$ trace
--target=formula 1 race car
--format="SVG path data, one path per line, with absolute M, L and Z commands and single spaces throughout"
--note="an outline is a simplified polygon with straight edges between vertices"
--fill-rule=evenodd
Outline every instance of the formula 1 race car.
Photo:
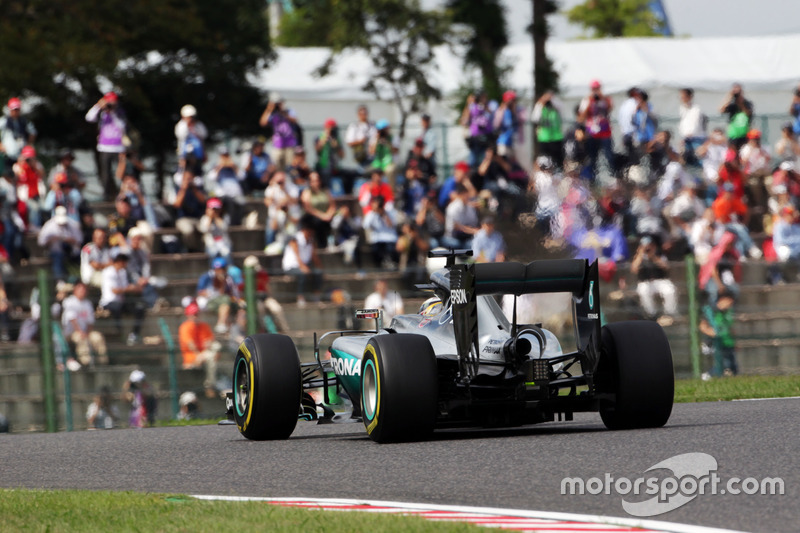
M 434 251 L 431 255 L 445 258 L 447 266 L 431 274 L 430 283 L 417 288 L 435 293 L 416 314 L 395 316 L 388 327 L 383 327 L 380 310 L 358 310 L 357 317 L 375 319 L 375 330 L 333 331 L 314 339 L 314 362 L 301 363 L 293 340 L 286 335 L 260 334 L 247 337 L 239 348 L 234 364 L 233 390 L 227 398 L 228 413 L 244 436 L 252 440 L 285 439 L 291 435 L 299 418 L 336 421 L 328 399 L 338 391 L 352 401 L 351 419 L 360 417 L 370 438 L 379 443 L 429 439 L 435 429 L 457 427 L 506 427 L 573 418 L 575 412 L 598 411 L 609 430 L 662 427 L 670 417 L 674 393 L 672 354 L 666 335 L 657 323 L 649 321 L 614 322 L 601 327 L 597 263 L 571 259 L 492 263 L 464 263 L 458 260 L 472 251 Z M 576 351 L 564 354 L 556 335 L 536 324 L 517 324 L 517 295 L 568 291 L 572 296 Z M 510 322 L 495 299 L 499 295 L 513 295 L 513 315 Z M 328 358 L 320 358 L 320 343 L 332 336 Z M 317 406 L 308 391 L 321 388 L 325 400 Z

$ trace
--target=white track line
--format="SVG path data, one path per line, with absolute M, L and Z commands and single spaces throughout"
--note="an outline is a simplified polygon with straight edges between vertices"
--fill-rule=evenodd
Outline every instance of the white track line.
M 782 397 L 760 398 L 737 399 L 731 400 L 735 402 L 752 401 L 758 401 L 777 400 L 800 399 L 800 396 L 795 396 L 791 397 Z
M 501 527 L 511 529 L 542 532 L 593 531 L 601 532 L 618 531 L 628 531 L 628 528 L 639 528 L 651 531 L 673 533 L 743 533 L 739 531 L 651 520 L 570 513 L 533 511 L 529 510 L 482 507 L 458 506 L 370 500 L 315 498 L 275 498 L 203 495 L 192 495 L 196 499 L 224 501 L 258 501 L 302 508 L 323 508 L 327 510 L 349 510 L 385 513 L 407 513 L 416 515 L 426 519 L 469 522 L 486 527 Z

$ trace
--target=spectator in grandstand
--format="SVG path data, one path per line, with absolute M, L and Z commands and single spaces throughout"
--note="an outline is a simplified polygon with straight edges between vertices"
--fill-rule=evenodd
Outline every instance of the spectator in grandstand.
M 468 160 L 469 168 L 476 168 L 484 156 L 484 152 L 489 146 L 493 145 L 495 140 L 492 121 L 492 114 L 489 108 L 488 95 L 483 91 L 468 95 L 460 120 L 461 126 L 466 129 L 466 140 L 470 155 Z
M 13 172 L 16 179 L 17 186 L 16 190 L 18 201 L 24 204 L 18 207 L 29 229 L 39 230 L 42 223 L 40 199 L 45 194 L 44 181 L 44 169 L 42 165 L 36 158 L 36 151 L 33 146 L 27 145 L 22 148 L 18 160 L 13 166 Z
M 691 88 L 684 88 L 680 90 L 680 121 L 678 127 L 678 134 L 683 146 L 682 156 L 686 164 L 693 166 L 699 166 L 699 161 L 696 154 L 698 148 L 705 143 L 707 137 L 706 130 L 708 118 L 694 101 L 694 90 Z
M 115 250 L 112 254 L 112 265 L 105 268 L 102 274 L 101 296 L 99 305 L 110 312 L 115 321 L 116 331 L 117 336 L 122 336 L 122 313 L 129 313 L 133 315 L 134 319 L 133 327 L 127 338 L 128 345 L 133 345 L 141 340 L 140 334 L 146 308 L 144 303 L 141 299 L 142 287 L 131 282 L 128 277 L 127 268 L 129 256 L 125 251 Z
M 613 108 L 613 102 L 609 97 L 603 94 L 601 83 L 597 80 L 592 80 L 590 84 L 590 94 L 583 98 L 579 105 L 578 121 L 584 125 L 588 136 L 587 148 L 593 177 L 597 171 L 598 154 L 603 153 L 609 168 L 614 169 L 614 159 L 612 147 L 612 135 L 610 121 L 610 115 Z
M 198 162 L 192 150 L 188 150 L 184 158 L 184 163 L 175 176 L 177 191 L 173 204 L 176 211 L 176 217 L 175 226 L 179 231 L 183 245 L 189 252 L 196 252 L 201 250 L 199 227 L 200 219 L 203 215 L 206 207 L 207 197 L 204 187 L 202 175 L 197 173 Z
M 310 176 L 309 186 L 303 190 L 300 196 L 300 202 L 305 213 L 311 216 L 314 223 L 314 233 L 316 245 L 318 249 L 325 248 L 328 244 L 328 238 L 331 234 L 331 222 L 336 211 L 336 206 L 329 189 L 323 186 L 322 178 L 318 172 L 312 172 Z
M 734 311 L 735 295 L 727 291 L 721 291 L 716 302 L 710 302 L 703 307 L 701 321 L 699 327 L 700 331 L 712 339 L 713 345 L 713 362 L 710 374 L 703 373 L 704 380 L 710 377 L 730 376 L 738 374 L 738 365 L 736 360 L 735 349 L 734 325 L 735 319 Z
M 510 90 L 503 92 L 502 100 L 494 114 L 493 119 L 493 128 L 497 133 L 496 149 L 498 154 L 502 157 L 508 157 L 514 150 L 515 137 L 517 136 L 520 127 L 518 102 L 516 92 Z
M 290 165 L 287 170 L 287 174 L 291 182 L 301 191 L 307 187 L 312 170 L 307 161 L 305 148 L 301 146 L 294 147 L 293 158 Z
M 482 218 L 480 230 L 476 233 L 472 243 L 473 256 L 476 262 L 504 262 L 505 258 L 506 244 L 501 233 L 497 231 L 494 217 L 490 216 L 486 216 Z
M 179 403 L 179 407 L 178 420 L 192 420 L 197 418 L 199 406 L 198 403 L 198 399 L 195 393 L 190 391 L 186 391 L 180 395 L 178 403 Z
M 794 133 L 792 123 L 787 122 L 782 125 L 781 132 L 781 136 L 775 144 L 774 149 L 775 157 L 781 161 L 790 161 L 794 163 L 798 162 L 798 156 L 800 156 L 800 146 Z
M 739 295 L 739 281 L 741 277 L 741 255 L 736 247 L 737 235 L 731 231 L 726 231 L 711 251 L 706 262 L 700 267 L 698 284 L 700 288 L 706 292 L 710 303 L 716 302 L 719 293 L 725 290 L 735 295 Z
M 245 172 L 245 181 L 247 186 L 250 191 L 257 190 L 264 191 L 269 184 L 270 179 L 276 168 L 270 157 L 264 150 L 264 141 L 261 137 L 252 142 L 252 147 L 245 154 L 245 159 L 242 164 Z
M 95 103 L 87 112 L 85 118 L 87 122 L 98 124 L 97 148 L 98 158 L 98 173 L 100 181 L 104 189 L 104 197 L 108 202 L 116 197 L 118 190 L 118 185 L 115 180 L 117 168 L 124 160 L 127 121 L 124 111 L 119 107 L 118 96 L 115 92 L 108 92 Z
M 271 157 L 278 170 L 286 170 L 292 160 L 295 147 L 299 144 L 292 118 L 284 100 L 279 95 L 273 94 L 261 116 L 259 122 L 261 127 L 270 127 L 272 143 Z
M 297 304 L 301 307 L 306 306 L 306 289 L 308 284 L 314 294 L 315 299 L 319 300 L 322 283 L 322 264 L 317 254 L 313 231 L 313 223 L 308 214 L 300 219 L 300 228 L 289 242 L 284 251 L 282 262 L 283 271 L 295 277 L 297 281 Z
M 432 160 L 425 155 L 426 148 L 424 139 L 420 137 L 416 139 L 411 149 L 408 154 L 403 173 L 405 177 L 410 169 L 414 169 L 426 184 L 432 176 L 436 174 L 436 169 Z
M 82 172 L 74 164 L 75 157 L 72 151 L 68 149 L 64 149 L 59 154 L 59 161 L 50 171 L 48 179 L 48 185 L 52 185 L 58 175 L 62 173 L 66 175 L 72 187 L 80 191 L 85 187 L 85 181 Z
M 386 177 L 390 186 L 394 190 L 396 186 L 396 177 L 397 167 L 394 160 L 395 154 L 398 153 L 399 147 L 396 140 L 391 133 L 389 121 L 385 119 L 379 119 L 375 126 L 377 133 L 375 137 L 370 141 L 369 148 L 369 152 L 373 167 L 381 170 Z
M 673 225 L 678 225 L 680 221 L 691 223 L 702 217 L 706 209 L 704 202 L 697 197 L 697 184 L 691 181 L 687 181 L 683 185 L 681 190 L 675 198 L 666 207 L 665 211 Z
M 735 150 L 731 149 L 726 153 L 725 162 L 719 170 L 718 187 L 718 195 L 722 194 L 722 188 L 725 183 L 731 183 L 734 188 L 734 194 L 738 199 L 743 200 L 745 196 L 745 177 L 738 154 Z
M 453 176 L 446 179 L 439 190 L 438 199 L 438 205 L 443 211 L 447 206 L 455 197 L 455 190 L 459 185 L 464 186 L 467 190 L 470 198 L 474 198 L 478 196 L 478 191 L 470 179 L 470 166 L 466 162 L 460 161 L 454 165 Z
M 766 204 L 767 191 L 764 182 L 764 178 L 771 174 L 772 167 L 771 162 L 771 157 L 768 151 L 761 143 L 761 132 L 756 129 L 751 129 L 747 134 L 747 142 L 742 147 L 739 152 L 741 164 L 754 209 L 762 212 Z
M 795 89 L 793 93 L 792 99 L 789 110 L 789 114 L 793 117 L 793 121 L 790 123 L 792 127 L 792 131 L 795 136 L 800 135 L 800 84 Z
M 133 144 L 127 146 L 124 154 L 122 163 L 117 168 L 117 178 L 121 180 L 125 176 L 131 176 L 135 178 L 137 182 L 141 180 L 141 176 L 145 169 L 143 161 L 140 158 L 137 150 Z
M 109 243 L 111 247 L 127 248 L 127 236 L 130 230 L 137 225 L 140 221 L 134 218 L 132 207 L 129 198 L 123 194 L 120 194 L 115 201 L 115 212 L 109 216 Z M 152 230 L 145 223 L 145 227 L 150 235 Z
M 7 107 L 7 113 L 0 117 L 0 153 L 4 154 L 10 164 L 15 163 L 19 157 L 24 146 L 34 144 L 37 135 L 37 131 L 33 123 L 27 117 L 23 116 L 21 110 L 22 104 L 20 98 L 13 97 L 8 100 Z
M 410 159 L 407 164 L 401 192 L 402 198 L 402 209 L 405 214 L 410 217 L 414 217 L 419 210 L 422 199 L 427 196 L 429 179 L 425 179 L 422 171 L 416 159 Z
M 528 187 L 528 192 L 535 196 L 534 214 L 536 219 L 536 227 L 546 235 L 552 235 L 552 225 L 557 222 L 556 218 L 558 214 L 561 202 L 557 188 L 557 179 L 554 173 L 554 161 L 547 155 L 540 155 L 535 161 Z
M 705 198 L 707 202 L 713 201 L 717 195 L 717 185 L 720 170 L 725 161 L 726 155 L 728 152 L 728 147 L 724 132 L 721 128 L 715 128 L 708 139 L 696 149 L 696 154 L 702 164 L 704 181 L 706 189 L 706 193 Z
M 562 121 L 562 109 L 561 104 L 551 91 L 547 91 L 539 98 L 534 106 L 531 116 L 531 120 L 534 125 L 541 154 L 547 156 L 559 167 L 563 167 L 564 155 L 564 137 Z
M 630 211 L 636 234 L 641 237 L 650 236 L 658 248 L 667 242 L 667 232 L 661 215 L 660 204 L 659 200 L 653 196 L 650 190 L 645 186 L 640 186 L 635 189 L 630 204 Z
M 181 119 L 175 126 L 174 131 L 177 143 L 177 154 L 184 166 L 188 168 L 197 176 L 201 176 L 203 164 L 206 160 L 205 142 L 208 135 L 208 131 L 205 125 L 197 119 L 197 110 L 193 105 L 187 104 L 182 107 L 180 111 Z
M 670 279 L 668 259 L 659 252 L 654 241 L 649 237 L 642 237 L 638 249 L 631 263 L 631 272 L 637 276 L 638 281 L 636 289 L 643 309 L 647 318 L 652 320 L 658 318 L 659 323 L 663 325 L 671 325 L 677 312 L 677 294 L 676 287 Z M 663 313 L 659 316 L 654 296 L 659 296 L 663 301 Z
M 229 216 L 231 225 L 237 226 L 242 223 L 242 215 L 244 203 L 244 191 L 242 184 L 244 177 L 233 160 L 227 147 L 223 147 L 220 152 L 218 161 L 214 168 L 209 172 L 208 176 L 214 185 L 214 190 L 217 197 L 221 200 L 224 212 Z
M 228 263 L 225 258 L 219 257 L 212 261 L 211 269 L 202 275 L 198 281 L 197 288 L 197 296 L 196 300 L 201 310 L 217 314 L 217 321 L 214 329 L 216 333 L 223 334 L 228 332 L 231 317 L 242 303 L 237 284 L 228 271 Z
M 637 98 L 641 90 L 637 87 L 631 87 L 627 92 L 627 97 L 618 108 L 617 115 L 617 121 L 622 139 L 625 157 L 628 165 L 634 164 L 637 158 L 634 157 L 634 134 L 635 130 L 634 123 L 634 117 L 639 105 Z
M 267 207 L 266 244 L 270 251 L 274 251 L 270 246 L 277 242 L 274 248 L 275 253 L 282 251 L 289 233 L 299 220 L 302 212 L 299 201 L 299 192 L 296 186 L 288 181 L 285 171 L 278 170 L 273 174 L 269 185 L 265 191 L 264 202 Z
M 475 174 L 477 182 L 476 187 L 481 191 L 488 191 L 503 204 L 509 204 L 513 203 L 514 198 L 520 194 L 519 188 L 508 180 L 508 176 L 511 168 L 507 160 L 499 154 L 492 145 L 485 150 L 483 159 L 480 163 Z
M 575 123 L 567 132 L 565 136 L 564 146 L 565 170 L 569 162 L 578 165 L 579 174 L 583 178 L 588 180 L 593 176 L 589 156 L 588 146 L 589 142 L 585 128 L 583 124 Z
M 468 189 L 464 185 L 459 185 L 456 189 L 456 194 L 455 198 L 447 207 L 445 211 L 445 232 L 442 238 L 442 245 L 447 248 L 458 249 L 470 249 L 473 237 L 479 230 L 479 224 L 478 213 L 470 198 Z
M 373 168 L 370 172 L 370 181 L 362 184 L 359 190 L 358 199 L 363 214 L 365 215 L 370 211 L 373 198 L 379 196 L 383 198 L 385 207 L 390 210 L 394 208 L 394 193 L 391 186 L 383 180 L 383 171 Z
M 63 206 L 66 208 L 68 217 L 73 220 L 80 223 L 79 208 L 83 200 L 82 196 L 78 189 L 73 188 L 71 183 L 65 173 L 61 173 L 56 176 L 46 196 L 42 205 L 44 212 L 48 213 L 48 217 L 53 217 L 56 206 Z
M 80 275 L 81 281 L 85 284 L 96 288 L 100 288 L 102 284 L 102 273 L 105 268 L 111 265 L 111 250 L 108 244 L 108 237 L 107 230 L 103 228 L 95 228 L 92 235 L 92 240 L 81 248 L 81 260 Z
M 142 300 L 147 308 L 153 308 L 158 300 L 158 289 L 166 286 L 168 280 L 151 275 L 151 268 L 150 253 L 144 244 L 144 233 L 140 228 L 136 227 L 131 229 L 128 235 L 128 247 L 129 259 L 127 267 L 128 275 L 130 282 L 140 287 L 142 291 L 141 296 Z
M 114 428 L 120 418 L 119 411 L 113 402 L 113 398 L 109 387 L 104 385 L 87 408 L 86 417 L 89 430 L 100 429 L 110 429 Z
M 745 203 L 736 195 L 734 183 L 726 182 L 722 186 L 721 193 L 711 206 L 718 221 L 727 224 L 733 221 L 737 221 L 746 225 L 749 219 L 749 212 Z
M 343 252 L 343 257 L 345 264 L 354 264 L 360 273 L 362 268 L 360 249 L 361 235 L 361 219 L 353 214 L 349 206 L 345 204 L 339 207 L 331 222 L 331 227 L 333 232 L 335 245 Z
M 686 188 L 696 186 L 696 181 L 693 175 L 689 173 L 679 159 L 679 155 L 673 151 L 669 151 L 670 158 L 664 169 L 663 173 L 658 176 L 657 192 L 657 196 L 662 205 L 670 204 L 679 192 Z
M 698 219 L 692 224 L 689 236 L 689 243 L 693 251 L 698 264 L 701 265 L 706 262 L 712 249 L 719 241 L 725 231 L 724 225 L 716 220 L 715 215 L 712 208 L 706 208 L 702 217 Z
M 199 222 L 198 229 L 203 236 L 206 255 L 210 258 L 222 257 L 230 260 L 232 252 L 232 243 L 228 228 L 229 224 L 227 215 L 223 215 L 223 206 L 222 201 L 218 198 L 209 198 L 206 204 L 206 210 Z
M 428 244 L 431 249 L 441 246 L 443 236 L 445 229 L 445 218 L 444 214 L 438 205 L 436 191 L 430 190 L 428 194 L 420 201 L 420 208 L 417 213 L 415 218 L 415 222 L 421 233 L 427 240 Z
M 108 358 L 105 338 L 102 333 L 94 329 L 95 317 L 94 305 L 87 297 L 87 286 L 79 281 L 74 287 L 71 295 L 63 300 L 62 322 L 64 335 L 75 345 L 75 352 L 81 365 L 108 364 Z
M 357 111 L 357 121 L 349 124 L 345 136 L 345 142 L 350 147 L 354 159 L 362 168 L 366 168 L 372 160 L 369 149 L 371 143 L 373 138 L 377 137 L 377 131 L 374 124 L 369 119 L 367 105 L 359 105 Z
M 403 278 L 411 284 L 425 282 L 427 277 L 427 271 L 425 267 L 427 254 L 430 249 L 430 245 L 427 239 L 421 234 L 417 225 L 413 220 L 407 220 L 401 224 L 400 233 L 397 240 L 395 248 L 399 259 L 399 269 L 403 274 Z
M 339 131 L 337 123 L 334 119 L 330 118 L 324 122 L 323 132 L 315 139 L 315 150 L 317 158 L 316 169 L 322 178 L 324 183 L 331 184 L 331 179 L 339 176 L 339 163 L 344 156 L 344 151 L 339 136 Z
M 396 228 L 397 222 L 394 210 L 386 209 L 384 200 L 382 196 L 376 196 L 371 199 L 370 211 L 364 215 L 363 228 L 365 232 L 367 242 L 370 246 L 374 267 L 392 270 L 397 268 L 398 258 L 396 248 L 398 237 Z
M 0 172 L 0 227 L 3 229 L 0 233 L 0 245 L 4 247 L 11 261 L 16 261 L 16 253 L 22 244 L 20 235 L 25 229 L 25 224 L 18 211 L 18 206 L 16 188 L 13 181 L 13 177 L 5 173 Z
M 179 340 L 182 356 L 182 369 L 192 369 L 205 368 L 205 375 L 204 386 L 207 398 L 214 398 L 216 394 L 215 385 L 217 377 L 217 364 L 220 356 L 221 344 L 215 338 L 211 328 L 207 323 L 199 319 L 200 308 L 196 302 L 192 302 L 185 309 L 186 320 L 179 327 Z
M 773 244 L 779 260 L 783 262 L 790 261 L 800 261 L 800 221 L 798 221 L 796 210 L 790 206 L 784 206 L 780 211 L 778 220 L 775 222 L 773 230 Z
M 144 372 L 140 370 L 133 370 L 123 387 L 123 396 L 126 402 L 130 405 L 129 418 L 128 422 L 130 428 L 141 428 L 152 426 L 154 422 L 157 408 L 157 399 L 154 390 L 147 380 Z
M 142 220 L 147 223 L 147 230 L 151 232 L 159 227 L 154 207 L 143 192 L 139 179 L 133 173 L 126 173 L 121 179 L 120 193 L 118 197 L 126 197 L 131 208 L 131 218 L 139 225 L 143 226 Z
M 754 110 L 752 102 L 744 97 L 742 86 L 738 83 L 734 83 L 731 90 L 727 95 L 720 108 L 720 113 L 728 115 L 728 123 L 727 136 L 730 143 L 738 150 L 747 142 L 747 133 L 750 131 Z
M 389 291 L 388 283 L 384 280 L 378 280 L 375 284 L 374 291 L 366 297 L 364 304 L 365 309 L 379 309 L 383 311 L 383 315 L 384 323 L 388 325 L 395 316 L 404 314 L 404 304 L 402 298 L 397 291 Z
M 38 245 L 47 249 L 52 263 L 52 269 L 54 277 L 59 280 L 65 280 L 68 274 L 68 267 L 72 264 L 78 262 L 79 258 L 82 235 L 79 222 L 69 219 L 65 206 L 57 206 L 53 218 L 46 222 L 38 234 L 37 241 Z
M 436 152 L 438 141 L 438 137 L 434 128 L 432 128 L 431 118 L 429 114 L 425 113 L 421 115 L 421 133 L 417 140 L 423 140 L 423 145 L 422 156 L 429 161 L 435 172 L 436 166 Z
M 633 142 L 636 152 L 636 156 L 633 160 L 637 163 L 645 153 L 649 143 L 655 139 L 658 125 L 658 120 L 649 101 L 649 94 L 645 91 L 641 90 L 635 96 L 636 108 L 632 117 L 633 133 Z
M 597 260 L 604 262 L 620 263 L 628 258 L 628 251 L 627 242 L 613 210 L 607 207 L 598 206 L 600 223 L 593 227 L 590 220 L 586 226 L 577 226 L 567 237 L 568 242 L 576 248 L 575 258 L 586 259 L 591 263 Z

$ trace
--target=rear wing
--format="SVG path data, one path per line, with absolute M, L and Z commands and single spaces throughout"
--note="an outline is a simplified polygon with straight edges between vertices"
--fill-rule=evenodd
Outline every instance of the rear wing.
M 556 260 L 538 260 L 526 264 L 514 262 L 467 264 L 452 264 L 432 275 L 430 288 L 434 288 L 444 300 L 449 297 L 452 304 L 455 339 L 461 362 L 462 377 L 470 374 L 477 368 L 478 340 L 476 297 L 480 295 L 507 294 L 519 295 L 537 293 L 568 292 L 572 294 L 574 323 L 578 350 L 581 355 L 581 363 L 585 373 L 592 373 L 596 368 L 599 349 L 601 321 L 600 316 L 599 281 L 597 262 L 590 264 L 585 259 L 560 259 Z

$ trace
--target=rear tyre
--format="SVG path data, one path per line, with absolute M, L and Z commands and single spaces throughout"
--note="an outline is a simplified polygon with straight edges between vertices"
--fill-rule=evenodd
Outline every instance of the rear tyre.
M 273 334 L 259 334 L 246 338 L 239 348 L 234 363 L 233 386 L 234 403 L 233 408 L 234 419 L 242 435 L 251 440 L 268 440 L 287 439 L 295 428 L 301 403 L 302 382 L 299 358 L 295 345 L 289 336 Z
M 598 392 L 615 394 L 615 401 L 601 401 L 600 414 L 605 426 L 611 430 L 661 427 L 668 421 L 672 410 L 674 395 L 674 375 L 671 351 L 665 332 L 655 321 L 630 321 L 608 324 L 601 329 L 601 356 L 596 375 Z
M 438 390 L 437 367 L 434 351 L 428 339 L 421 335 L 407 334 L 376 335 L 367 344 L 361 365 L 362 386 L 361 405 L 364 424 L 371 440 L 380 443 L 430 439 L 436 423 Z

